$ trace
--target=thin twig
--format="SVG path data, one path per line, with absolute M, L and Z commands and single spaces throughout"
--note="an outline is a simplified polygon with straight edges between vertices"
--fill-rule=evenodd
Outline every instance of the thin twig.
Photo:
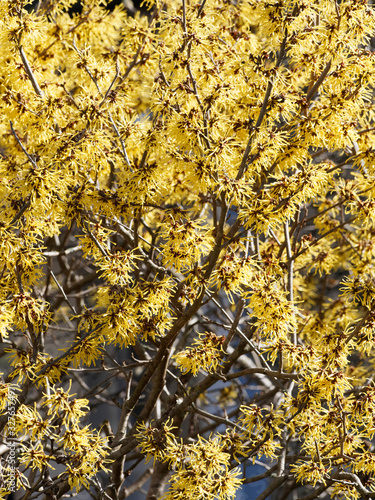
M 274 479 L 274 481 L 255 499 L 258 500 L 265 500 L 274 491 L 278 488 L 288 479 L 288 475 L 283 475 Z
M 89 228 L 87 223 L 87 225 L 85 225 L 85 229 L 87 230 L 88 235 L 92 240 L 100 251 L 104 257 L 108 257 L 108 252 L 104 249 L 95 236 Z
M 199 95 L 198 90 L 197 84 L 192 72 L 190 63 L 192 42 L 190 40 L 188 44 L 187 55 L 187 69 L 193 88 L 193 92 L 200 108 L 202 113 L 204 133 L 203 137 L 204 137 L 207 147 L 210 148 L 210 141 L 208 135 L 208 131 L 207 114 Z
M 110 112 L 108 112 L 108 115 L 114 130 L 116 134 L 119 139 L 121 146 L 123 155 L 125 160 L 131 171 L 133 171 L 130 163 L 129 159 L 124 142 L 114 121 Z
M 341 29 L 340 28 L 341 20 L 341 16 L 339 7 L 338 2 L 337 0 L 333 0 L 335 1 L 335 8 L 337 16 L 337 30 Z
M 183 33 L 185 37 L 187 34 L 186 16 L 186 0 L 182 0 L 182 4 L 183 16 L 182 20 L 183 28 Z
M 331 67 L 332 62 L 330 61 L 329 61 L 322 72 L 320 76 L 314 85 L 308 93 L 306 97 L 306 102 L 310 102 L 313 97 L 323 82 Z
M 203 0 L 203 1 L 200 6 L 197 13 L 197 14 L 198 19 L 201 15 L 205 6 L 206 0 Z
M 274 465 L 274 466 L 268 469 L 265 473 L 250 477 L 251 478 L 247 478 L 242 481 L 242 484 L 247 484 L 259 481 L 267 478 L 273 474 L 277 468 L 277 465 Z M 263 465 L 264 467 L 264 464 L 260 464 Z
M 28 159 L 34 167 L 36 169 L 38 169 L 38 165 L 37 164 L 33 158 L 27 151 L 21 141 L 14 129 L 12 121 L 10 121 L 10 125 L 12 134 L 13 135 Z
M 286 221 L 284 225 L 284 233 L 285 237 L 286 249 L 288 261 L 287 265 L 288 267 L 288 299 L 291 303 L 294 310 L 294 295 L 293 286 L 294 288 L 293 281 L 293 271 L 294 263 L 292 251 L 291 247 L 288 222 Z M 297 344 L 296 332 L 294 329 L 293 338 L 293 344 Z
M 26 72 L 33 87 L 36 93 L 42 98 L 44 98 L 44 94 L 40 88 L 38 83 L 33 73 L 25 54 L 22 46 L 19 47 L 19 52 Z
M 225 376 L 226 381 L 232 380 L 241 377 L 248 375 L 261 374 L 266 375 L 273 378 L 277 378 L 283 380 L 293 380 L 297 381 L 300 378 L 298 374 L 290 373 L 280 373 L 280 372 L 260 367 L 253 368 L 247 368 L 235 373 L 229 374 Z
M 61 292 L 66 302 L 75 315 L 77 314 L 77 313 L 74 307 L 70 302 L 67 296 L 66 295 L 64 290 L 58 281 L 56 277 L 51 268 L 49 268 L 49 271 L 51 275 L 57 286 Z
M 84 68 L 88 75 L 95 85 L 100 96 L 104 98 L 104 97 L 98 83 L 96 78 L 94 77 L 89 69 L 86 64 L 84 64 Z M 73 37 L 73 41 L 72 43 L 75 50 L 80 57 L 82 59 L 83 59 L 82 55 L 82 51 L 77 48 L 75 41 L 75 37 Z
M 120 73 L 119 66 L 119 62 L 117 58 L 116 60 L 116 71 L 115 76 L 112 81 L 104 97 L 99 105 L 99 109 L 102 106 L 110 93 L 116 81 L 119 76 L 119 71 Z
M 190 406 L 191 406 L 193 412 L 217 423 L 226 425 L 233 428 L 238 429 L 243 432 L 246 430 L 239 425 L 234 422 L 230 421 L 230 420 L 210 413 L 200 409 L 192 402 Z
M 30 200 L 26 202 L 25 202 L 21 209 L 19 211 L 14 217 L 11 222 L 10 225 L 13 225 L 23 214 L 30 206 L 31 204 Z
M 170 87 L 170 85 L 166 78 L 166 77 L 162 68 L 161 60 L 161 56 L 159 56 L 159 69 L 161 77 L 163 81 L 166 85 L 168 87 Z
M 132 61 L 129 65 L 123 76 L 120 78 L 115 90 L 116 91 L 127 77 L 128 77 L 132 69 L 139 64 L 140 61 L 137 60 L 139 55 L 142 48 L 142 44 L 140 44 L 136 53 Z
M 240 297 L 237 305 L 234 319 L 232 323 L 229 331 L 226 337 L 222 347 L 225 353 L 226 349 L 234 335 L 235 335 L 237 327 L 238 327 L 244 307 L 245 303 L 244 298 Z

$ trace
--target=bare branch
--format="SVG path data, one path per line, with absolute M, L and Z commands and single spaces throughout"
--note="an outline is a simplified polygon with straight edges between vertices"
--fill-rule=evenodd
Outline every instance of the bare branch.
M 318 79 L 306 96 L 306 101 L 309 103 L 314 96 L 323 82 L 331 67 L 332 62 L 330 60 L 326 65 Z
M 10 125 L 12 133 L 18 143 L 30 162 L 36 170 L 37 168 L 38 170 L 38 166 L 32 155 L 29 154 L 18 136 L 13 127 L 13 125 L 12 121 L 10 121 Z
M 33 87 L 38 96 L 44 99 L 44 94 L 40 88 L 38 83 L 34 75 L 27 59 L 24 51 L 22 45 L 19 48 L 19 52 L 26 72 Z

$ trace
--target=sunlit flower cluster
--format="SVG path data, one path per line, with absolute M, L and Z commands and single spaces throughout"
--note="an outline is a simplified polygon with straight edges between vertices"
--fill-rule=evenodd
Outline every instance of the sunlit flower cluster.
M 246 465 L 260 461 L 266 471 L 253 481 L 270 480 L 270 488 L 282 486 L 281 496 L 314 498 L 321 494 L 347 500 L 374 497 L 375 370 L 375 50 L 375 12 L 372 0 L 147 0 L 139 11 L 127 0 L 117 6 L 103 0 L 62 1 L 1 0 L 0 5 L 0 356 L 4 374 L 0 382 L 0 499 L 9 495 L 10 474 L 25 500 L 41 494 L 56 499 L 82 489 L 97 499 L 121 500 L 149 484 L 148 498 L 171 500 L 232 500 L 255 471 Z M 107 405 L 110 422 L 97 430 L 90 429 L 89 416 L 105 414 L 100 405 Z M 137 474 L 144 458 L 154 462 L 143 478 Z M 18 447 L 15 468 L 10 467 L 12 435 Z M 51 472 L 53 489 L 47 488 Z

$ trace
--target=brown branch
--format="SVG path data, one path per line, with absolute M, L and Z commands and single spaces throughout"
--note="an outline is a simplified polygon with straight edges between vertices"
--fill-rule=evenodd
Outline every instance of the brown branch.
M 63 288 L 58 281 L 50 266 L 48 266 L 49 270 L 50 273 L 57 286 L 61 292 L 63 296 L 64 299 L 69 306 L 73 313 L 76 315 L 77 313 L 74 307 L 70 302 L 68 298 L 65 293 L 65 292 Z
M 111 83 L 102 100 L 100 104 L 99 103 L 99 108 L 104 104 L 114 85 L 116 81 L 119 76 L 119 63 L 117 58 L 116 60 L 116 72 L 114 77 Z
M 331 67 L 331 61 L 329 61 L 323 70 L 320 76 L 314 85 L 308 93 L 306 97 L 307 104 L 308 103 L 309 103 L 323 82 Z
M 282 476 L 275 478 L 271 484 L 255 499 L 257 500 L 265 500 L 274 491 L 278 488 L 288 479 L 288 475 L 282 475 Z
M 122 500 L 128 497 L 133 493 L 139 490 L 142 486 L 154 473 L 154 469 L 152 467 L 147 469 L 146 469 L 141 475 L 134 483 L 127 487 L 122 489 L 119 493 L 118 500 Z M 142 455 L 142 459 L 143 461 L 143 457 Z
M 153 475 L 152 476 L 148 492 L 145 500 L 156 500 L 162 497 L 165 485 L 169 472 L 169 468 L 168 463 L 156 462 Z
M 38 83 L 33 73 L 25 54 L 22 46 L 20 46 L 19 49 L 20 56 L 24 66 L 24 68 L 35 91 L 39 97 L 44 98 L 44 94 L 40 88 Z
M 241 370 L 241 371 L 226 375 L 225 378 L 227 381 L 242 377 L 249 375 L 257 374 L 261 374 L 269 376 L 273 378 L 284 380 L 293 380 L 297 381 L 301 378 L 298 374 L 290 373 L 281 373 L 277 371 L 264 368 L 260 367 L 256 367 L 254 368 L 248 368 Z
M 27 151 L 14 129 L 12 121 L 10 121 L 10 125 L 12 134 L 13 135 L 20 146 L 23 152 L 24 152 L 28 159 L 35 169 L 38 169 L 38 166 L 36 162 L 33 158 Z
M 254 476 L 247 478 L 245 478 L 242 482 L 242 484 L 248 484 L 252 483 L 265 479 L 269 477 L 276 471 L 277 467 L 277 465 L 274 465 L 274 466 L 268 469 L 265 473 Z
M 298 497 L 298 499 L 296 500 L 313 500 L 317 498 L 332 485 L 332 481 L 327 480 L 327 484 L 323 484 L 320 486 L 315 490 L 309 494 L 302 497 Z

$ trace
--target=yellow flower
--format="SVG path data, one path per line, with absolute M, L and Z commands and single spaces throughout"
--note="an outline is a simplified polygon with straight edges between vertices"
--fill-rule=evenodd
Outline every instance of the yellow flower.
M 207 332 L 204 334 L 199 334 L 200 339 L 193 342 L 193 347 L 187 349 L 173 356 L 176 361 L 176 363 L 183 373 L 191 372 L 195 376 L 197 375 L 200 369 L 210 372 L 214 372 L 221 366 L 220 361 L 223 355 L 222 344 L 226 337 L 219 337 L 211 332 Z
M 213 239 L 208 228 L 199 221 L 193 221 L 184 218 L 182 213 L 170 213 L 164 222 L 165 228 L 164 233 L 160 236 L 166 241 L 161 244 L 163 251 L 163 261 L 165 266 L 173 266 L 178 271 L 185 271 L 192 267 L 193 263 L 199 262 L 202 256 L 207 255 L 213 244 Z
M 22 450 L 20 457 L 20 462 L 26 465 L 26 467 L 29 466 L 34 470 L 35 469 L 43 470 L 42 469 L 47 466 L 53 468 L 49 462 L 50 457 L 45 453 L 42 444 L 38 443 L 33 447 L 28 447 L 22 443 L 21 446 Z
M 64 422 L 69 429 L 69 424 L 75 424 L 86 414 L 89 409 L 87 405 L 89 400 L 85 399 L 78 399 L 74 398 L 74 394 L 70 394 L 70 386 L 67 392 L 60 388 L 53 388 L 49 396 L 45 395 L 44 406 L 48 406 L 48 415 L 57 415 L 62 416 Z
M 315 486 L 317 482 L 321 482 L 326 485 L 326 478 L 331 468 L 329 466 L 325 467 L 321 462 L 309 462 L 307 463 L 299 462 L 292 466 L 291 470 L 296 477 L 297 481 L 302 482 L 308 482 Z
M 153 456 L 154 460 L 163 460 L 166 456 L 168 452 L 168 447 L 175 445 L 176 440 L 172 430 L 175 429 L 169 420 L 168 420 L 157 427 L 151 426 L 153 425 L 141 424 L 137 427 L 137 433 L 135 436 L 139 441 L 142 453 L 146 454 L 146 459 L 150 460 Z

